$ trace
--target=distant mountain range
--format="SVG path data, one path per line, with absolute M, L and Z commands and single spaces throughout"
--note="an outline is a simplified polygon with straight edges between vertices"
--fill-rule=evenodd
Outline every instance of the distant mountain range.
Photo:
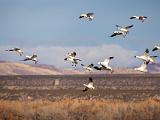
M 80 72 L 76 70 L 69 70 L 69 69 L 67 70 L 59 69 L 51 65 L 39 64 L 27 64 L 12 62 L 4 61 L 0 61 L 0 75 L 60 75 L 75 74 L 83 74 L 83 72 Z
M 0 75 L 60 75 L 77 74 L 88 74 L 89 72 L 82 70 L 75 70 L 71 68 L 72 69 L 61 69 L 57 68 L 52 65 L 38 64 L 27 64 L 12 62 L 4 61 L 0 61 Z M 136 71 L 131 68 L 114 68 L 114 74 L 143 74 L 143 73 Z M 148 67 L 150 73 L 160 73 L 160 64 L 150 64 Z M 98 71 L 94 70 L 96 71 L 91 72 L 91 74 L 101 74 L 108 73 L 109 75 L 109 72 L 103 71 Z

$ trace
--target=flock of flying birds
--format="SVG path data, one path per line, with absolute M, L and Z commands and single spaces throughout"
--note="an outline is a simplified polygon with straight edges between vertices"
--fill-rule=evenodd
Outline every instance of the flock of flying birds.
M 38 55 L 34 54 L 30 56 L 26 55 L 28 56 L 24 56 L 26 57 L 22 60 L 20 61 L 33 61 L 36 65 L 37 61 L 38 63 L 37 56 Z M 21 57 L 23 55 L 23 51 L 19 48 L 12 48 L 4 51 L 14 52 L 18 53 Z
M 146 49 L 143 55 L 137 56 L 134 57 L 137 58 L 143 61 L 143 63 L 140 67 L 136 68 L 133 69 L 136 70 L 143 72 L 148 72 L 147 67 L 148 64 L 151 63 L 155 63 L 155 58 L 158 56 L 153 56 L 149 55 L 149 49 Z M 81 64 L 81 66 L 85 69 L 89 71 L 92 71 L 93 69 L 100 70 L 109 70 L 112 74 L 113 70 L 109 65 L 110 59 L 111 61 L 114 57 L 112 56 L 108 58 L 101 62 L 98 62 L 99 66 L 94 66 L 94 64 L 87 65 Z M 122 26 L 116 25 L 117 29 L 118 30 L 114 31 L 112 35 L 110 35 L 110 37 L 114 37 L 120 35 L 122 35 L 124 37 L 129 33 L 129 29 L 133 27 L 133 25 L 125 26 L 124 27 Z M 78 63 L 78 61 L 82 61 L 81 59 L 77 58 L 76 57 L 76 52 L 72 52 L 67 54 L 65 59 L 63 60 L 70 61 L 72 64 L 72 66 L 76 66 Z M 93 85 L 93 81 L 92 77 L 89 77 L 89 83 L 87 84 L 83 84 L 85 87 L 86 88 L 82 91 L 86 91 L 90 89 L 95 89 L 95 87 Z M 89 22 L 90 20 L 91 22 L 94 17 L 94 13 L 88 13 L 84 14 L 81 14 L 79 18 L 85 18 L 89 20 Z M 132 19 L 136 19 L 142 21 L 142 24 L 146 18 L 147 20 L 147 17 L 145 16 L 133 16 L 129 18 Z M 155 45 L 153 49 L 151 50 L 153 51 L 160 50 L 160 45 Z
M 155 60 L 157 56 L 153 56 L 149 55 L 149 49 L 146 49 L 143 55 L 137 56 L 134 57 L 137 58 L 143 61 L 143 64 L 139 67 L 133 69 L 136 70 L 143 72 L 148 72 L 147 67 L 147 66 L 149 63 L 153 63 L 157 62 Z M 99 66 L 96 66 L 93 64 L 86 65 L 82 64 L 80 65 L 86 70 L 91 71 L 95 69 L 96 70 L 109 70 L 112 74 L 113 70 L 111 66 L 109 66 L 110 59 L 111 60 L 115 58 L 112 56 L 100 62 L 98 62 Z M 109 36 L 111 37 L 120 36 L 120 35 L 124 37 L 129 33 L 129 29 L 133 27 L 135 25 L 124 26 L 116 25 L 117 29 Z M 76 52 L 70 52 L 72 53 L 67 53 L 64 59 L 66 61 L 68 61 L 72 63 L 72 67 L 73 66 L 77 67 L 76 66 L 80 60 L 81 62 L 82 60 L 78 58 L 76 58 Z M 84 18 L 90 21 L 92 21 L 94 18 L 94 13 L 84 13 L 79 16 L 80 19 Z M 38 62 L 36 53 L 31 56 L 27 56 L 22 60 L 20 61 L 32 61 L 36 64 Z M 83 84 L 85 87 L 84 92 L 90 89 L 95 89 L 95 87 L 93 85 L 93 81 L 92 77 L 89 77 L 89 83 L 87 84 Z M 23 51 L 19 48 L 12 48 L 8 50 L 5 51 L 15 52 L 19 54 L 21 56 L 23 55 Z M 132 19 L 136 19 L 142 21 L 142 23 L 148 18 L 145 16 L 133 16 L 129 18 Z M 160 45 L 155 45 L 152 51 L 160 50 Z
M 135 56 L 135 58 L 137 58 L 143 60 L 143 64 L 140 67 L 133 69 L 136 70 L 143 72 L 148 72 L 147 67 L 147 66 L 149 63 L 153 63 L 157 62 L 155 60 L 157 56 L 153 56 L 149 55 L 149 49 L 146 49 L 143 55 L 139 56 Z M 91 64 L 87 65 L 81 64 L 81 66 L 85 69 L 89 71 L 91 71 L 95 69 L 96 70 L 109 70 L 112 74 L 113 70 L 109 65 L 110 59 L 111 61 L 114 57 L 112 56 L 108 58 L 101 62 L 98 62 L 99 66 L 94 66 L 94 64 Z M 114 37 L 120 35 L 122 35 L 124 37 L 129 33 L 129 29 L 133 27 L 135 25 L 124 26 L 116 25 L 117 29 L 112 33 L 113 34 L 109 36 L 112 37 Z M 76 58 L 76 52 L 72 52 L 67 54 L 65 59 L 63 60 L 70 61 L 72 64 L 72 66 L 76 66 L 80 60 L 81 61 L 83 60 Z M 94 13 L 84 13 L 86 14 L 81 14 L 79 18 L 82 19 L 80 18 L 85 18 L 89 20 L 90 21 L 92 21 L 94 18 Z M 145 16 L 133 16 L 129 18 L 132 19 L 136 19 L 142 21 L 142 23 L 148 18 Z M 156 50 L 160 49 L 160 45 L 155 45 L 152 51 L 156 51 Z

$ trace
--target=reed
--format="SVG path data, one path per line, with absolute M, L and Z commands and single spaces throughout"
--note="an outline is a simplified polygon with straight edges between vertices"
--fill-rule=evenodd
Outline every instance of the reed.
M 67 98 L 62 100 L 56 101 L 44 101 L 40 100 L 30 101 L 8 101 L 0 100 L 0 120 L 159 120 L 160 118 L 160 101 L 152 99 L 150 99 L 143 101 L 134 101 L 126 102 L 118 100 L 87 100 L 71 99 Z

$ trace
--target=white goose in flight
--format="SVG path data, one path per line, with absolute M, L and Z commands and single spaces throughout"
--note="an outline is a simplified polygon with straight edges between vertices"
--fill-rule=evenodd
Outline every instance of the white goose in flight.
M 23 52 L 20 48 L 12 48 L 8 50 L 4 50 L 6 51 L 17 52 L 21 57 L 23 53 Z
M 146 49 L 143 55 L 139 56 L 136 56 L 134 57 L 142 60 L 148 64 L 149 62 L 154 63 L 155 63 L 155 58 L 159 56 L 150 56 L 149 53 L 149 49 Z
M 89 83 L 87 84 L 83 84 L 85 87 L 86 88 L 82 91 L 85 92 L 90 89 L 95 89 L 95 87 L 93 85 L 93 81 L 92 77 L 89 77 Z
M 147 62 L 143 62 L 143 63 L 140 67 L 136 68 L 134 68 L 134 70 L 142 72 L 148 72 L 147 67 L 148 63 Z
M 67 61 L 71 61 L 69 62 L 73 63 L 72 66 L 75 66 L 75 68 L 78 63 L 78 61 L 82 61 L 79 59 L 75 58 L 76 56 L 76 52 L 71 52 L 73 53 L 69 53 L 65 56 L 67 57 L 63 60 Z
M 114 31 L 112 35 L 110 35 L 110 37 L 114 37 L 118 35 L 122 35 L 124 38 L 126 35 L 126 33 L 122 31 Z
M 109 70 L 112 74 L 113 70 L 109 65 L 110 60 L 111 60 L 115 57 L 109 57 L 109 58 L 104 60 L 103 62 L 98 62 L 98 63 L 100 66 L 99 67 L 95 66 L 93 67 L 97 70 Z
M 135 19 L 143 21 L 141 22 L 143 23 L 146 18 L 147 20 L 147 17 L 145 16 L 133 16 L 129 18 L 131 19 Z
M 37 56 L 38 55 L 34 54 L 31 56 L 26 56 L 26 58 L 21 61 L 34 61 L 35 65 L 38 61 L 37 58 Z
M 94 13 L 84 13 L 80 15 L 79 18 L 82 19 L 80 18 L 85 18 L 89 20 L 90 21 L 92 21 L 94 17 Z
M 127 26 L 123 27 L 118 25 L 116 25 L 118 31 L 121 31 L 127 34 L 129 33 L 129 28 L 132 28 L 134 26 L 132 25 Z
M 153 49 L 151 50 L 153 51 L 160 50 L 160 45 L 155 45 Z
M 94 64 L 91 64 L 86 66 L 83 64 L 80 65 L 86 70 L 91 71 L 92 71 L 94 66 Z

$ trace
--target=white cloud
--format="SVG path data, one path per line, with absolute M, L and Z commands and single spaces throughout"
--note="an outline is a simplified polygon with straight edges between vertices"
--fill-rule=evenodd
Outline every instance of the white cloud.
M 71 64 L 65 61 L 64 60 L 65 54 L 69 52 L 76 51 L 77 53 L 77 57 L 81 59 L 82 59 L 82 63 L 87 64 L 88 64 L 92 63 L 97 64 L 98 61 L 101 61 L 110 56 L 114 56 L 115 58 L 111 63 L 112 66 L 120 67 L 124 66 L 125 67 L 129 67 L 135 65 L 136 61 L 137 62 L 134 58 L 134 55 L 136 55 L 136 51 L 129 50 L 122 47 L 118 45 L 110 44 L 111 45 L 104 44 L 106 45 L 92 46 L 79 46 L 74 47 L 58 46 L 57 47 L 53 46 L 40 46 L 33 48 L 23 48 L 23 50 L 26 55 L 30 55 L 34 53 L 37 53 L 39 57 L 39 63 L 46 64 L 51 64 L 56 66 L 57 67 L 71 67 Z M 6 60 L 11 59 L 17 60 L 14 58 L 18 56 L 14 55 L 12 55 L 4 53 L 0 55 L 0 60 L 3 56 L 3 61 L 6 57 Z M 1 47 L 0 50 L 4 49 L 5 47 Z M 6 47 L 8 48 L 10 47 L 8 46 Z M 9 56 L 11 57 L 8 57 Z M 19 60 L 19 57 L 18 58 Z
M 125 67 L 127 66 L 131 66 L 135 64 L 136 62 L 134 58 L 134 56 L 136 53 L 136 51 L 127 50 L 127 49 L 120 47 L 122 46 L 116 45 L 102 45 L 100 46 L 88 47 L 87 48 L 83 47 L 78 49 L 82 52 L 80 52 L 80 55 L 84 55 L 84 59 L 85 57 L 86 61 L 88 61 L 87 63 L 91 63 L 89 61 L 93 62 L 96 63 L 99 61 L 101 61 L 110 56 L 114 56 L 115 58 L 111 63 L 112 66 L 120 67 L 125 66 Z

